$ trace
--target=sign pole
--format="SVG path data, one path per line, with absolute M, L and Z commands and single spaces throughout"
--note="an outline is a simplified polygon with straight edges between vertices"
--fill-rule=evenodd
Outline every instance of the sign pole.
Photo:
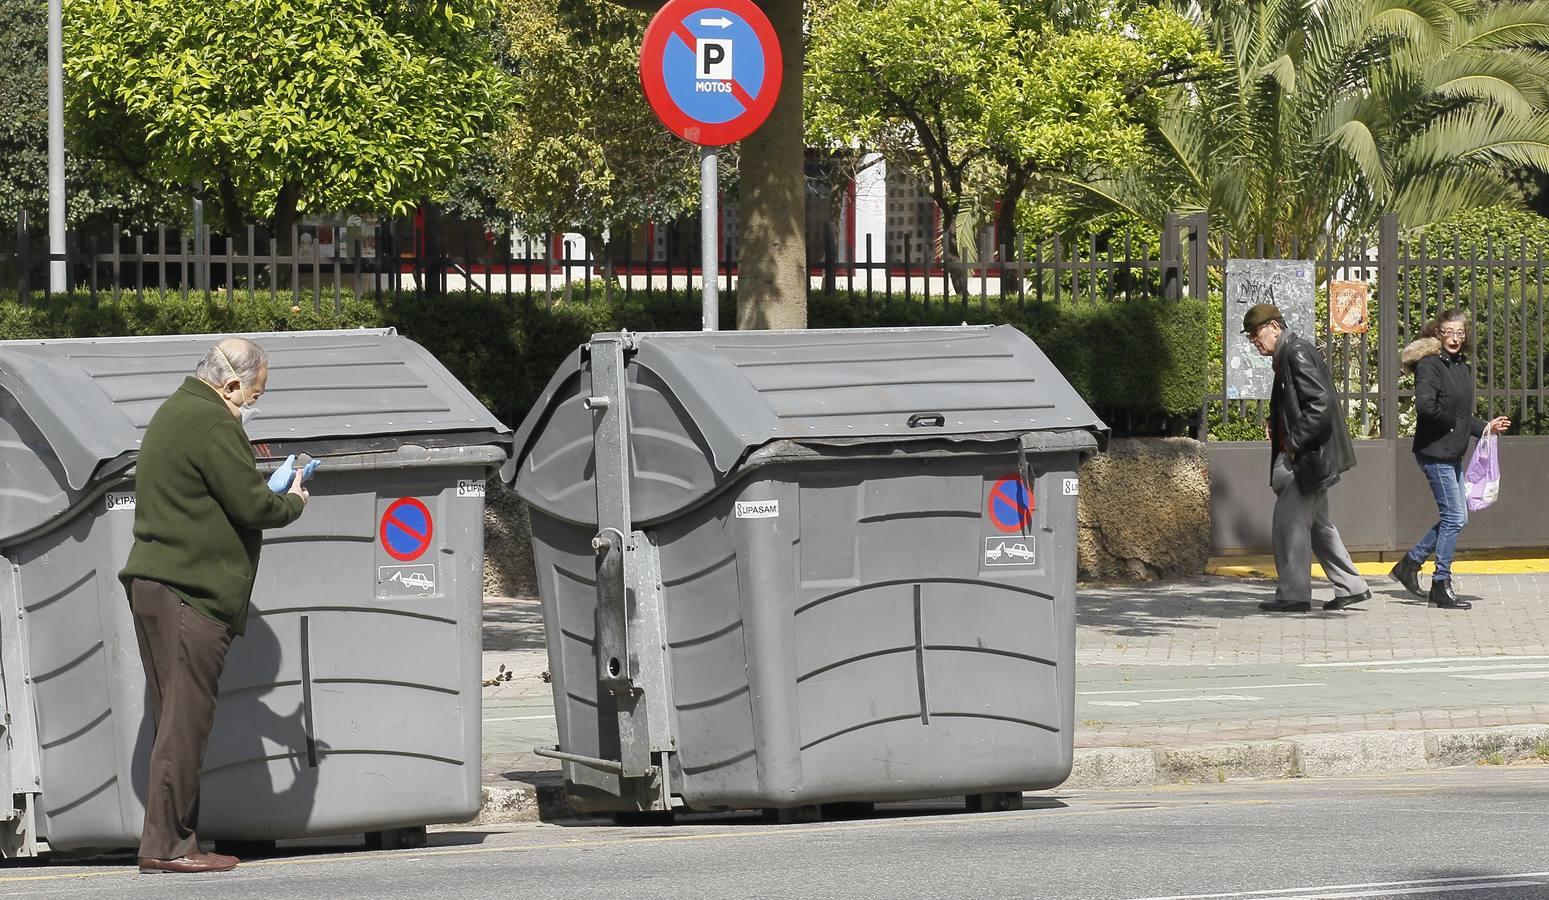
M 49 286 L 52 293 L 63 293 L 66 289 L 66 214 L 62 66 L 62 0 L 49 0 L 47 10 L 46 56 L 47 72 L 47 155 L 49 222 L 48 238 L 49 254 Z
M 702 270 L 702 331 L 718 331 L 719 304 L 718 293 L 719 258 L 718 183 L 718 159 L 715 147 L 701 147 L 701 234 Z
M 720 257 L 719 196 L 717 147 L 742 140 L 765 122 L 778 99 L 783 59 L 773 26 L 754 0 L 667 0 L 648 25 L 641 46 L 639 70 L 643 94 L 660 121 L 677 137 L 700 146 L 702 331 L 718 331 Z

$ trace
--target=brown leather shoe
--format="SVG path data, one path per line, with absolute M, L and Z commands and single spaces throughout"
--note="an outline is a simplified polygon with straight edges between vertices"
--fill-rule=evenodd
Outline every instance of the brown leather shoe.
M 191 873 L 227 871 L 235 868 L 239 861 L 235 857 L 212 853 L 198 852 L 180 858 L 165 860 L 142 857 L 138 859 L 140 873 Z

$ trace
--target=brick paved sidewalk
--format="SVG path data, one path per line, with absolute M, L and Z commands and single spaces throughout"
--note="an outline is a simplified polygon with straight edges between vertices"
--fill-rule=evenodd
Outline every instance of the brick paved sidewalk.
M 1078 591 L 1077 748 L 1183 746 L 1333 732 L 1460 728 L 1549 723 L 1549 574 L 1460 577 L 1460 588 L 1477 599 L 1472 611 L 1445 611 L 1429 607 L 1382 578 L 1372 578 L 1373 600 L 1347 611 L 1285 615 L 1261 612 L 1256 605 L 1274 594 L 1272 582 L 1212 577 L 1150 585 L 1084 586 Z M 547 667 L 540 610 L 535 599 L 487 598 L 485 610 L 485 677 L 505 665 L 514 679 L 485 689 L 486 778 L 509 780 L 512 772 L 534 777 L 554 768 L 552 761 L 530 755 L 532 745 L 553 742 L 551 687 L 539 677 Z M 1326 583 L 1317 582 L 1319 600 L 1333 595 Z
M 1208 577 L 1156 585 L 1088 586 L 1078 592 L 1078 747 L 1153 746 L 1271 738 L 1300 734 L 1399 729 L 1442 729 L 1549 723 L 1549 574 L 1460 577 L 1461 590 L 1477 599 L 1472 611 L 1450 611 L 1429 607 L 1383 577 L 1370 578 L 1374 599 L 1347 611 L 1288 614 L 1260 612 L 1256 604 L 1273 596 L 1273 582 Z M 1315 592 L 1320 601 L 1333 595 L 1322 581 Z

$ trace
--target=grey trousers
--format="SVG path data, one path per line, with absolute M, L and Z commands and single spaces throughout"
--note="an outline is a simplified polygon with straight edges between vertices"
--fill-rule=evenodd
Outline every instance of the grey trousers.
M 156 726 L 149 764 L 145 816 L 138 857 L 166 860 L 199 852 L 197 829 L 199 813 L 200 771 L 216 710 L 218 683 L 232 638 L 227 628 L 187 606 L 173 591 L 156 582 L 134 579 L 130 583 L 131 607 L 148 687 L 149 706 Z
M 1271 476 L 1271 486 L 1277 496 L 1273 514 L 1272 537 L 1278 580 L 1275 600 L 1280 603 L 1311 602 L 1311 557 L 1316 556 L 1326 575 L 1335 587 L 1337 598 L 1363 594 L 1368 588 L 1356 569 L 1338 531 L 1329 519 L 1326 489 L 1304 495 L 1296 483 L 1294 472 L 1282 453 L 1275 460 Z

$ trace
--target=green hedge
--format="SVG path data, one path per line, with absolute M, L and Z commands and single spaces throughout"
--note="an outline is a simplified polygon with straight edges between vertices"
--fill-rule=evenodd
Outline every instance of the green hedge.
M 316 311 L 308 300 L 297 307 L 270 299 L 267 293 L 183 299 L 180 293 L 147 292 L 142 302 L 127 294 L 118 301 L 75 294 L 24 307 L 11 295 L 0 294 L 0 339 L 298 330 L 391 326 L 428 348 L 502 420 L 517 424 L 565 356 L 594 333 L 625 328 L 634 331 L 698 330 L 701 312 L 699 293 L 684 291 L 602 295 L 597 289 L 590 299 L 548 304 L 473 292 L 434 297 L 402 293 L 384 295 L 380 305 L 368 297 L 344 296 L 336 313 L 331 296 Z M 859 296 L 814 294 L 809 301 L 809 324 L 816 328 L 1007 323 L 1032 337 L 1095 410 L 1118 426 L 1139 421 L 1135 430 L 1157 430 L 1168 417 L 1188 417 L 1199 409 L 1209 366 L 1209 306 L 1197 301 L 1043 305 L 998 300 L 922 304 L 919 300 L 868 301 Z M 722 326 L 731 327 L 735 316 L 735 295 L 722 297 Z

